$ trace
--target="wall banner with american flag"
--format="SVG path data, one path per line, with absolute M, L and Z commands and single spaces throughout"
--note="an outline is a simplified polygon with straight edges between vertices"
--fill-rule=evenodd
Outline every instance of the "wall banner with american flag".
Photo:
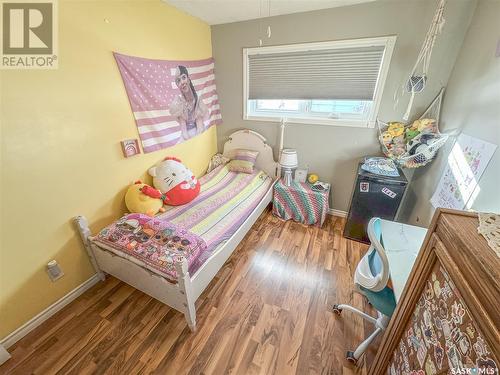
M 221 113 L 216 90 L 213 58 L 193 61 L 179 61 L 157 60 L 128 56 L 114 52 L 114 56 L 117 63 L 127 92 L 142 144 L 145 153 L 167 148 L 197 135 L 213 125 L 221 123 Z

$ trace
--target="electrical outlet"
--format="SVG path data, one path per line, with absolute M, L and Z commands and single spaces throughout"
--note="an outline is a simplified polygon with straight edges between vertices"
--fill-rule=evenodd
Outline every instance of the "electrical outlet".
M 47 272 L 50 279 L 53 283 L 59 279 L 64 276 L 64 273 L 60 267 L 56 260 L 51 260 L 47 265 Z

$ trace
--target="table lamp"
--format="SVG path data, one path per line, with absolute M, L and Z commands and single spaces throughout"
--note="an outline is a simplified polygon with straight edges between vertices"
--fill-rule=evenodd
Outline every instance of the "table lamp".
M 281 153 L 279 162 L 284 172 L 284 178 L 286 186 L 290 186 L 292 179 L 292 173 L 293 169 L 297 168 L 298 164 L 297 152 L 293 149 L 283 149 Z

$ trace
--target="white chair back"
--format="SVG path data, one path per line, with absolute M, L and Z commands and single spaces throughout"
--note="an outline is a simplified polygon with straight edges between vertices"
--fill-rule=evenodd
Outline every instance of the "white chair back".
M 387 257 L 383 245 L 383 241 L 381 227 L 381 218 L 373 218 L 368 222 L 367 232 L 371 245 L 369 249 L 357 266 L 354 278 L 354 282 L 358 285 L 375 292 L 381 291 L 386 287 L 389 277 L 389 266 Z

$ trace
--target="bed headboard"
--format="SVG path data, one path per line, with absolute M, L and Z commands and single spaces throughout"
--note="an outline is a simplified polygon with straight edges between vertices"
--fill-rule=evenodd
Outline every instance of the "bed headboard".
M 256 162 L 256 167 L 261 170 L 265 171 L 271 177 L 275 178 L 277 174 L 278 163 L 274 160 L 272 148 L 267 143 L 265 138 L 260 134 L 254 131 L 247 129 L 243 130 L 240 130 L 233 133 L 229 136 L 229 140 L 225 142 L 224 147 L 223 154 L 227 155 L 231 150 L 241 148 L 260 152 L 259 153 Z

